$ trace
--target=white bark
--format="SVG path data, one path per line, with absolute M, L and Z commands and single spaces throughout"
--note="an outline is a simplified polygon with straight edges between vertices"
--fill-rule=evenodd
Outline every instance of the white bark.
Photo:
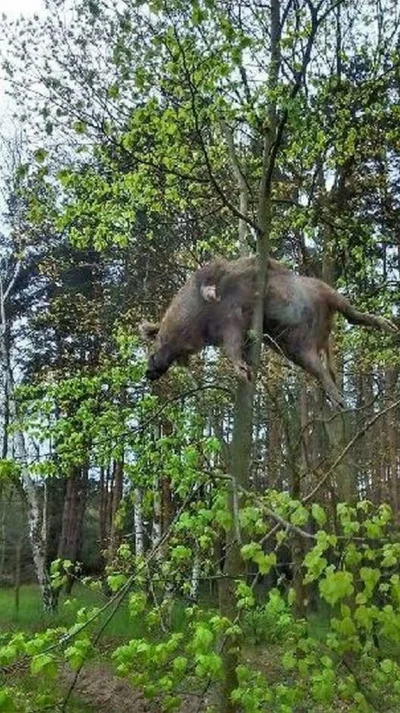
M 143 521 L 142 498 L 142 492 L 140 488 L 136 487 L 134 490 L 134 532 L 135 554 L 139 556 L 144 555 L 144 534 Z
M 197 601 L 200 579 L 200 560 L 198 551 L 196 550 L 194 557 L 192 569 L 190 589 L 190 597 L 193 601 Z
M 157 546 L 161 539 L 162 532 L 161 531 L 161 502 L 160 489 L 159 478 L 155 477 L 153 485 L 153 517 L 152 524 L 151 543 L 153 548 Z M 156 559 L 161 559 L 162 553 L 157 549 Z

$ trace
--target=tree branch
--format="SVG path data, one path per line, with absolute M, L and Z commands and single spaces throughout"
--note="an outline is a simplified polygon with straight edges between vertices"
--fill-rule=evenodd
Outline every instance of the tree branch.
M 254 221 L 244 214 L 226 197 L 225 193 L 215 178 L 208 152 L 202 133 L 196 103 L 196 91 L 192 79 L 190 71 L 187 64 L 185 52 L 179 39 L 175 24 L 174 27 L 174 35 L 181 54 L 185 73 L 188 84 L 191 100 L 191 105 L 196 132 L 204 158 L 207 171 L 211 183 L 224 204 L 235 216 L 249 225 L 257 232 L 258 230 L 257 225 Z
M 303 498 L 302 503 L 305 504 L 311 500 L 324 484 L 353 446 L 378 420 L 393 409 L 400 405 L 400 398 L 379 412 L 362 427 L 348 443 L 325 474 L 323 476 L 319 482 L 309 494 Z

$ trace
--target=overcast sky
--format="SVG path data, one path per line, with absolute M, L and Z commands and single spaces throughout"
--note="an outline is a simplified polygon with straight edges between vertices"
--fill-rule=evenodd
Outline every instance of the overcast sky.
M 26 16 L 36 13 L 39 13 L 44 6 L 43 0 L 0 0 L 0 16 L 4 13 L 11 19 L 15 19 L 22 14 Z M 2 137 L 14 134 L 13 125 L 9 120 L 12 110 L 9 99 L 5 96 L 4 89 L 4 80 L 0 68 L 0 130 Z M 2 225 L 2 218 L 1 214 L 4 208 L 4 198 L 2 181 L 2 177 L 0 173 L 0 228 Z M 0 161 L 2 148 L 0 144 Z
M 26 16 L 38 13 L 44 8 L 44 0 L 0 0 L 0 16 L 4 13 L 11 19 L 15 19 L 22 14 L 22 15 Z M 9 100 L 5 98 L 4 91 L 4 80 L 0 68 L 0 122 L 1 128 L 4 132 L 4 123 L 10 111 L 10 105 Z
M 39 11 L 43 6 L 43 0 L 0 0 L 0 11 L 5 13 L 10 17 L 16 17 L 21 14 L 32 14 Z

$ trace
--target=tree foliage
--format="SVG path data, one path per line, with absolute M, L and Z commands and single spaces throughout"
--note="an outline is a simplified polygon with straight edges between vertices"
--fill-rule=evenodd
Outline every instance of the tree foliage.
M 55 598 L 79 578 L 103 603 L 75 608 L 73 620 L 32 633 L 21 629 L 0 635 L 0 674 L 6 684 L 0 692 L 0 710 L 32 711 L 48 704 L 65 711 L 74 687 L 59 702 L 54 686 L 29 696 L 7 673 L 27 659 L 31 676 L 51 681 L 65 665 L 78 674 L 102 653 L 102 637 L 118 611 L 127 609 L 130 631 L 107 647 L 107 663 L 167 712 L 195 704 L 196 710 L 241 711 L 395 711 L 399 705 L 399 518 L 398 353 L 396 340 L 339 325 L 335 333 L 340 376 L 349 407 L 343 416 L 327 410 L 315 386 L 265 349 L 256 385 L 235 395 L 235 382 L 224 359 L 212 353 L 194 358 L 189 373 L 177 368 L 153 390 L 144 382 L 145 353 L 136 333 L 141 317 L 157 317 L 193 268 L 215 253 L 230 256 L 256 249 L 265 256 L 269 250 L 299 271 L 333 283 L 366 310 L 397 317 L 399 297 L 398 184 L 399 15 L 396 2 L 337 2 L 222 2 L 218 0 L 108 3 L 102 0 L 50 0 L 41 16 L 1 22 L 7 42 L 2 61 L 27 148 L 7 176 L 9 187 L 0 270 L 3 300 L 2 360 L 19 382 L 14 390 L 4 376 L 3 449 L 0 471 L 0 578 L 6 567 L 6 490 L 32 482 L 41 520 L 45 565 Z M 12 450 L 22 434 L 27 452 Z

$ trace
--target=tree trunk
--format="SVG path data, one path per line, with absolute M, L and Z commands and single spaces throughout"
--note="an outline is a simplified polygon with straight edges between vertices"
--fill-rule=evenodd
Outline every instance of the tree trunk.
M 42 534 L 42 509 L 40 501 L 40 490 L 32 479 L 27 468 L 28 456 L 26 451 L 24 437 L 21 431 L 17 430 L 14 435 L 16 456 L 20 462 L 24 463 L 21 469 L 21 473 L 23 488 L 26 496 L 28 515 L 29 537 L 32 550 L 34 566 L 41 593 L 43 605 L 45 611 L 55 611 L 57 604 L 57 598 L 51 584 L 49 573 L 46 564 L 46 542 L 43 541 Z M 14 421 L 14 415 L 11 405 L 12 401 L 10 401 L 10 412 Z
M 306 428 L 308 420 L 307 395 L 307 389 L 304 377 L 300 397 L 300 427 L 302 436 L 300 445 L 301 451 L 301 456 L 300 461 L 303 467 L 299 468 L 295 462 L 291 468 L 290 489 L 290 495 L 293 500 L 300 500 L 302 495 L 301 488 L 301 472 L 307 471 L 308 457 L 308 442 Z M 292 534 L 291 553 L 292 551 L 293 572 L 293 588 L 296 595 L 293 609 L 296 617 L 300 618 L 304 618 L 306 611 L 306 594 L 303 582 L 303 577 L 302 566 L 305 554 L 305 547 L 304 538 L 295 532 Z M 297 455 L 295 452 L 294 456 L 297 462 Z
M 152 548 L 156 547 L 161 538 L 162 531 L 161 528 L 161 498 L 159 477 L 155 475 L 153 483 L 153 517 L 152 521 L 151 542 Z M 162 556 L 159 550 L 156 555 L 158 559 Z
M 14 596 L 15 610 L 17 617 L 19 613 L 20 599 L 21 571 L 21 553 L 23 544 L 23 540 L 22 536 L 19 536 L 16 542 L 15 547 L 15 565 L 14 588 Z
M 393 511 L 396 524 L 398 524 L 400 519 L 399 514 L 399 487 L 398 480 L 399 476 L 398 469 L 398 435 L 397 431 L 398 427 L 397 417 L 398 415 L 397 410 L 393 409 L 386 415 L 386 426 L 388 446 L 388 466 L 390 482 L 391 498 L 391 504 Z M 387 370 L 385 377 L 385 389 L 388 400 L 393 398 L 396 389 L 397 379 L 397 370 L 393 368 Z
M 6 549 L 6 519 L 7 507 L 5 490 L 4 486 L 0 491 L 0 502 L 1 506 L 0 519 L 0 581 L 4 572 Z
M 43 540 L 42 523 L 42 509 L 40 503 L 40 490 L 31 477 L 28 466 L 29 460 L 23 432 L 19 428 L 15 429 L 13 439 L 16 457 L 21 465 L 21 480 L 27 503 L 28 515 L 29 535 L 35 570 L 42 596 L 43 607 L 47 611 L 53 611 L 57 605 L 46 564 L 46 544 Z M 14 394 L 14 380 L 11 366 L 7 325 L 5 309 L 6 298 L 10 293 L 19 273 L 21 263 L 17 263 L 13 279 L 4 294 L 3 284 L 0 279 L 0 315 L 1 319 L 0 342 L 0 347 L 3 364 L 3 370 L 5 381 L 5 391 L 10 420 L 17 424 L 17 409 Z
M 327 409 L 325 394 L 323 407 L 324 421 L 324 428 L 328 444 L 328 448 L 334 461 L 345 446 L 348 434 L 347 414 L 341 413 L 332 419 L 330 410 Z M 337 271 L 336 259 L 333 249 L 335 238 L 331 226 L 327 223 L 324 228 L 322 271 L 322 278 L 327 284 L 335 286 L 335 279 Z M 339 501 L 352 502 L 356 496 L 352 481 L 352 470 L 350 465 L 349 456 L 343 458 L 337 468 L 335 475 Z M 332 205 L 334 211 L 340 214 L 345 202 L 344 188 L 346 167 L 340 167 L 337 171 L 335 182 L 337 189 L 333 192 Z M 321 169 L 320 176 L 320 187 L 322 195 L 322 202 L 328 203 L 330 208 L 329 197 L 326 192 L 325 179 Z M 333 353 L 334 347 L 333 338 L 331 335 L 331 352 Z M 343 389 L 343 381 L 339 388 Z
M 32 479 L 27 466 L 28 460 L 28 456 L 25 445 L 24 435 L 18 428 L 14 433 L 15 452 L 18 460 L 21 464 L 21 478 L 27 504 L 28 515 L 29 537 L 32 550 L 34 566 L 41 593 L 43 605 L 45 611 L 54 611 L 56 607 L 57 602 L 46 565 L 46 543 L 43 539 L 42 520 L 43 510 L 41 506 L 40 490 L 37 485 Z M 10 392 L 10 413 L 13 421 L 16 421 L 16 409 L 14 400 L 12 395 L 13 389 Z M 9 377 L 13 378 L 10 371 Z
M 110 498 L 109 493 L 109 466 L 106 468 L 102 467 L 100 471 L 100 481 L 99 485 L 100 493 L 99 516 L 100 541 L 102 554 L 103 553 L 108 550 L 110 534 L 109 509 L 109 502 Z
M 200 559 L 198 550 L 196 549 L 194 556 L 190 585 L 190 591 L 189 595 L 191 600 L 195 602 L 197 601 L 199 589 L 200 579 Z
M 253 382 L 241 381 L 238 387 L 234 411 L 234 418 L 231 451 L 231 482 L 229 496 L 229 507 L 233 524 L 226 537 L 226 556 L 223 573 L 219 588 L 219 602 L 221 614 L 233 621 L 236 617 L 235 580 L 246 572 L 240 552 L 241 544 L 237 508 L 240 489 L 249 489 L 252 448 L 253 411 L 256 379 L 259 366 L 263 334 L 263 326 L 264 300 L 271 219 L 271 185 L 274 166 L 273 149 L 277 136 L 277 117 L 275 100 L 271 100 L 268 112 L 268 126 L 265 131 L 262 161 L 262 175 L 260 183 L 257 222 L 258 226 L 257 244 L 258 254 L 258 270 L 257 291 L 252 326 L 253 337 L 246 356 L 253 373 Z M 219 710 L 223 713 L 233 713 L 238 710 L 237 706 L 232 700 L 232 693 L 238 685 L 237 668 L 240 661 L 241 640 L 236 636 L 230 638 L 222 651 L 224 672 Z M 280 0 L 271 0 L 271 57 L 269 71 L 269 86 L 272 91 L 277 85 L 280 66 Z
M 88 466 L 74 466 L 68 479 L 63 511 L 62 528 L 58 551 L 58 557 L 62 559 L 70 560 L 74 566 L 78 560 L 81 552 L 83 533 L 83 524 L 87 498 Z M 66 594 L 70 593 L 75 579 L 73 571 L 68 576 L 66 587 Z
M 143 522 L 142 499 L 142 492 L 140 488 L 136 487 L 134 491 L 135 502 L 134 503 L 134 532 L 135 554 L 138 556 L 144 556 L 144 533 Z
M 121 533 L 120 527 L 117 516 L 119 507 L 122 499 L 123 491 L 124 459 L 122 458 L 115 462 L 114 471 L 112 498 L 111 524 L 110 539 L 108 553 L 108 562 L 111 563 L 117 552 L 120 543 Z

